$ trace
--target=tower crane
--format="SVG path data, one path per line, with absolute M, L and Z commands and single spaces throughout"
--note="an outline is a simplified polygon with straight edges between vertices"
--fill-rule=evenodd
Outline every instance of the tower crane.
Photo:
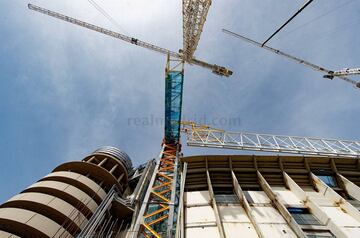
M 211 5 L 211 0 L 183 0 L 183 32 L 183 56 L 186 61 L 191 60 L 199 42 L 201 34 L 209 9 Z
M 224 67 L 198 60 L 194 56 L 212 0 L 182 0 L 183 22 L 183 48 L 177 53 L 161 47 L 92 24 L 30 4 L 28 5 L 29 9 L 51 16 L 56 18 L 127 42 L 159 53 L 167 55 L 167 61 L 165 74 L 165 128 L 163 144 L 155 170 L 152 176 L 142 204 L 139 208 L 138 216 L 127 238 L 144 237 L 174 237 L 175 225 L 180 219 L 178 210 L 179 206 L 179 176 L 178 165 L 180 153 L 180 127 L 185 63 L 191 64 L 206 68 L 219 75 L 228 77 L 232 75 L 232 71 Z M 276 152 L 285 153 L 292 153 L 318 155 L 327 155 L 360 158 L 360 142 L 356 141 L 338 140 L 289 136 L 236 132 L 230 132 L 186 122 L 183 130 L 187 135 L 187 145 L 194 146 Z M 343 71 L 331 71 L 269 47 L 263 47 L 268 50 L 291 59 L 319 71 L 326 72 L 327 78 L 338 77 L 359 87 L 359 83 L 344 76 L 358 74 L 358 71 L 347 70 Z M 259 46 L 262 44 L 231 32 L 226 32 Z M 179 237 L 183 237 L 183 234 L 175 234 Z
M 198 43 L 193 40 L 189 40 L 187 46 L 187 50 L 179 50 L 182 52 L 188 52 L 187 54 L 177 53 L 173 51 L 160 47 L 138 39 L 133 37 L 127 36 L 123 34 L 100 27 L 65 15 L 31 4 L 28 4 L 28 8 L 35 11 L 79 26 L 119 39 L 137 46 L 151 50 L 165 55 L 169 55 L 173 58 L 183 60 L 191 65 L 196 65 L 210 70 L 214 73 L 218 75 L 227 77 L 231 76 L 233 72 L 225 67 L 220 66 L 215 64 L 211 64 L 197 59 L 192 56 L 197 46 L 189 43 Z M 196 34 L 192 34 L 193 38 L 196 38 Z M 199 38 L 200 33 L 197 37 Z
M 256 41 L 241 35 L 225 29 L 221 30 L 225 33 L 240 39 L 244 41 L 252 44 L 256 46 L 267 50 L 274 53 L 282 56 L 286 58 L 294 61 L 312 69 L 318 71 L 325 73 L 324 78 L 331 79 L 335 78 L 336 77 L 347 82 L 351 84 L 356 88 L 360 88 L 360 81 L 356 81 L 348 78 L 344 76 L 360 74 L 360 70 L 359 68 L 355 69 L 348 69 L 336 71 L 333 71 L 320 66 L 314 64 L 299 58 L 286 53 L 268 46 L 262 44 Z
M 183 26 L 183 48 L 177 53 L 132 37 L 91 24 L 32 4 L 28 4 L 28 8 L 46 15 L 80 26 L 127 42 L 159 53 L 167 55 L 167 61 L 165 73 L 165 130 L 163 143 L 156 169 L 152 177 L 142 205 L 139 211 L 139 215 L 132 228 L 131 237 L 173 237 L 175 234 L 174 224 L 178 219 L 179 187 L 179 181 L 178 164 L 180 148 L 180 128 L 184 74 L 184 64 L 196 65 L 210 70 L 217 75 L 229 77 L 233 72 L 227 68 L 196 59 L 194 53 L 198 45 L 205 21 L 211 4 L 211 0 L 182 0 Z

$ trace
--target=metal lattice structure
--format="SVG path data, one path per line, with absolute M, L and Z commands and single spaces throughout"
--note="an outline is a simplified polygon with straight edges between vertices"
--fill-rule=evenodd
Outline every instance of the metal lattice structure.
M 225 33 L 247 42 L 256 46 L 264 49 L 281 56 L 313 69 L 313 70 L 322 72 L 326 74 L 324 78 L 332 79 L 332 78 L 336 77 L 342 80 L 351 84 L 356 88 L 360 88 L 360 81 L 357 81 L 344 76 L 350 75 L 354 75 L 356 71 L 355 69 L 353 74 L 347 74 L 341 71 L 337 71 L 336 75 L 333 71 L 317 65 L 297 57 L 291 55 L 274 48 L 264 45 L 256 41 L 239 34 L 236 33 L 225 29 L 221 30 Z
M 165 90 L 165 136 L 164 136 L 166 143 L 174 144 L 179 143 L 180 135 L 180 123 L 181 119 L 182 99 L 183 92 L 184 70 L 184 61 L 179 59 L 173 58 L 168 55 L 168 58 L 166 67 Z
M 180 186 L 179 170 L 180 144 L 180 129 L 184 75 L 184 63 L 194 64 L 211 70 L 215 73 L 224 76 L 229 76 L 233 73 L 226 68 L 195 59 L 194 56 L 206 18 L 211 4 L 211 0 L 183 0 L 183 49 L 178 53 L 169 50 L 95 25 L 29 4 L 29 9 L 51 16 L 56 18 L 121 40 L 168 56 L 167 60 L 165 80 L 165 120 L 164 137 L 160 154 L 150 180 L 144 189 L 145 193 L 141 193 L 143 199 L 136 209 L 137 218 L 132 224 L 130 229 L 127 233 L 127 237 L 154 237 L 158 238 L 165 237 L 183 236 L 186 226 L 181 222 L 185 219 L 183 193 L 186 185 L 187 161 L 184 165 L 185 174 L 183 174 Z M 193 146 L 236 149 L 288 153 L 295 153 L 305 155 L 312 155 L 346 157 L 360 158 L 360 143 L 356 141 L 337 140 L 289 136 L 236 132 L 228 132 L 204 126 L 189 124 L 191 129 L 186 129 L 188 145 Z M 214 191 L 212 184 L 218 183 L 216 176 L 211 177 L 213 171 L 209 167 L 209 158 L 205 158 L 205 167 L 196 171 L 196 175 L 203 169 L 205 173 L 203 184 L 207 185 L 211 200 L 203 205 L 210 205 L 215 209 L 216 219 L 221 237 L 225 237 L 225 231 L 222 227 L 216 200 L 221 198 Z M 344 77 L 345 74 L 336 73 L 264 45 L 264 48 L 268 50 L 291 59 L 314 69 L 342 79 L 359 87 L 359 83 Z M 110 204 L 110 200 L 115 197 L 114 192 L 109 192 L 107 198 L 97 211 L 92 223 L 84 229 L 87 234 L 91 235 L 101 224 L 100 220 Z M 271 192 L 271 188 L 262 175 L 256 170 L 260 185 L 270 198 L 272 203 L 277 203 L 276 195 Z M 246 201 L 232 167 L 232 162 L 230 158 L 229 163 L 233 184 L 239 199 L 234 201 Z M 260 43 L 225 30 L 229 34 L 259 46 Z M 224 179 L 224 171 L 218 170 L 220 180 Z M 108 215 L 108 221 L 112 222 L 113 217 Z M 283 217 L 287 219 L 290 215 L 286 213 Z M 281 205 L 277 205 L 279 210 L 284 209 Z M 98 164 L 103 165 L 106 161 L 105 159 Z M 189 180 L 194 179 L 189 172 Z M 116 167 L 112 168 L 109 173 L 115 171 Z M 255 168 L 257 170 L 257 162 L 254 162 Z M 250 212 L 250 205 L 246 207 Z M 175 227 L 181 227 L 180 231 Z M 103 234 L 102 229 L 99 234 Z
M 119 39 L 128 43 L 142 47 L 165 55 L 169 55 L 174 58 L 182 60 L 184 58 L 183 55 L 161 47 L 139 40 L 139 39 L 124 35 L 120 33 L 103 28 L 80 20 L 58 13 L 32 4 L 28 4 L 28 8 L 46 15 L 68 22 L 88 29 L 94 31 L 104 34 L 111 37 Z M 209 69 L 215 74 L 228 77 L 228 76 L 232 75 L 232 71 L 222 66 L 219 66 L 215 64 L 211 64 L 191 57 L 186 60 L 187 63 Z
M 160 160 L 156 171 L 153 176 L 150 186 L 144 201 L 148 201 L 143 206 L 140 212 L 144 216 L 140 216 L 135 226 L 135 234 L 137 231 L 145 237 L 169 237 L 173 236 L 173 226 L 174 220 L 177 216 L 177 196 L 178 190 L 177 185 L 179 181 L 178 176 L 178 154 L 180 150 L 180 146 L 179 142 L 180 136 L 180 128 L 184 71 L 184 60 L 173 59 L 168 55 L 165 80 L 165 132 L 163 149 L 160 156 Z
M 150 182 L 151 186 L 150 185 L 144 199 L 145 203 L 143 204 L 139 213 L 144 215 L 139 215 L 133 228 L 133 232 L 131 237 L 154 237 L 158 238 L 163 237 L 171 237 L 174 232 L 173 227 L 174 217 L 176 217 L 177 189 L 176 190 L 178 173 L 177 166 L 178 168 L 178 157 L 179 145 L 174 145 L 164 144 L 160 156 L 160 160 L 159 160 L 155 171 Z
M 229 132 L 219 129 L 215 129 L 205 126 L 199 126 L 194 124 L 188 128 L 187 126 L 185 130 L 187 137 L 187 143 L 189 146 L 204 147 L 258 151 L 286 153 L 308 155 L 332 156 L 341 157 L 351 157 L 360 158 L 360 141 L 356 141 L 332 139 L 294 136 L 277 135 L 241 132 Z
M 185 62 L 203 67 L 212 70 L 213 73 L 223 76 L 228 76 L 232 75 L 232 71 L 224 67 L 207 63 L 193 58 L 193 55 L 197 47 L 210 5 L 212 0 L 183 0 L 184 34 L 184 47 L 180 54 L 119 33 L 55 12 L 30 4 L 28 5 L 29 9 L 36 11 L 67 22 L 92 30 L 156 52 L 167 55 L 167 60 L 165 82 L 165 122 L 163 146 L 158 163 L 151 180 L 137 219 L 133 227 L 132 237 L 173 237 L 175 233 L 173 226 L 177 222 L 178 196 L 179 191 L 178 160 L 180 149 L 180 128 L 184 74 L 184 64 Z
M 325 78 L 327 78 L 331 79 L 338 76 L 347 76 L 356 75 L 360 75 L 360 68 L 354 68 L 348 69 L 350 68 L 345 68 L 345 69 L 334 71 L 327 75 L 324 75 Z
M 198 44 L 209 9 L 211 5 L 211 0 L 183 0 L 182 8 L 183 14 L 183 56 L 186 61 L 191 60 L 196 49 Z

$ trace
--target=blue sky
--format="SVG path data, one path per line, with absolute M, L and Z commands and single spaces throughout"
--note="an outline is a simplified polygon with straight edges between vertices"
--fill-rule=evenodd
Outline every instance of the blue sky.
M 163 125 L 159 123 L 141 125 L 134 123 L 134 119 L 162 118 L 164 113 L 164 68 L 166 60 L 163 56 L 81 28 L 29 11 L 25 0 L 0 1 L 0 72 L 2 84 L 0 88 L 0 146 L 1 156 L 0 179 L 0 203 L 9 198 L 51 171 L 55 166 L 65 161 L 78 160 L 102 145 L 116 146 L 128 153 L 135 165 L 158 156 L 163 135 Z M 299 8 L 303 1 L 248 0 L 229 0 L 225 1 L 213 1 L 196 55 L 199 59 L 230 67 L 235 72 L 232 78 L 221 78 L 204 69 L 186 65 L 183 106 L 183 114 L 186 119 L 200 119 L 206 117 L 208 122 L 237 118 L 237 124 L 222 123 L 215 126 L 238 131 L 243 130 L 252 132 L 351 139 L 359 140 L 360 91 L 339 80 L 330 81 L 323 79 L 321 74 L 240 41 L 222 33 L 220 29 L 225 28 L 262 41 Z M 360 51 L 359 43 L 360 1 L 319 0 L 314 2 L 282 32 L 271 41 L 269 45 L 328 68 L 359 67 Z M 72 1 L 68 0 L 33 0 L 32 3 L 105 27 L 109 28 L 176 51 L 182 46 L 182 32 L 181 1 L 170 0 L 107 0 L 100 4 L 120 23 L 121 29 L 113 25 L 90 5 L 87 0 Z M 183 146 L 184 155 L 225 153 L 232 154 L 245 153 L 240 151 L 225 151 L 210 149 L 197 149 Z M 330 13 L 306 25 L 311 20 L 329 11 Z M 344 5 L 335 11 L 330 11 L 339 5 Z

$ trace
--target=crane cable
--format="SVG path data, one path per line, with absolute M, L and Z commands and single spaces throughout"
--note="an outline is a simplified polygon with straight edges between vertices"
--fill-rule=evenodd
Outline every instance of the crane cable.
M 120 24 L 109 14 L 98 4 L 97 4 L 95 0 L 88 0 L 89 3 L 94 7 L 105 17 L 113 24 L 123 32 L 127 33 L 126 32 Z
M 287 32 L 284 32 L 285 34 L 279 36 L 278 39 L 281 42 L 288 38 L 291 34 L 324 17 L 340 9 L 345 7 L 350 4 L 354 2 L 354 0 L 349 0 L 340 4 L 339 4 L 325 12 L 324 12 L 310 20 L 302 24 Z M 348 30 L 352 28 L 348 28 L 356 23 L 360 20 L 356 19 L 347 23 L 336 25 L 327 30 L 323 31 L 316 31 L 317 36 L 319 34 L 321 35 L 313 39 L 312 40 L 313 43 L 327 38 L 334 33 L 337 33 L 344 30 Z M 293 46 L 297 44 L 295 41 L 287 41 L 287 46 Z M 318 51 L 320 49 L 316 49 L 313 53 Z M 313 36 L 314 34 L 313 33 L 309 34 L 309 35 Z
M 269 41 L 278 33 L 288 24 L 299 14 L 309 5 L 313 2 L 313 0 L 309 0 L 294 14 L 282 25 L 269 37 L 262 43 L 262 47 Z
M 290 34 L 318 20 L 328 15 L 333 12 L 338 10 L 355 1 L 353 0 L 349 0 L 349 1 L 342 3 L 331 9 L 312 19 L 291 30 L 285 35 L 281 37 L 281 36 L 277 39 L 281 39 L 284 38 Z

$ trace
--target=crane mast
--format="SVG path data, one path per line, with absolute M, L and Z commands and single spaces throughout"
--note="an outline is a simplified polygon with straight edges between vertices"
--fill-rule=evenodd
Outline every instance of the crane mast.
M 184 62 L 212 70 L 212 72 L 221 76 L 228 76 L 232 75 L 232 71 L 224 67 L 202 61 L 194 58 L 193 55 L 199 41 L 208 10 L 211 4 L 211 0 L 183 1 L 184 25 L 184 49 L 177 53 L 169 50 L 98 26 L 46 9 L 28 3 L 28 8 L 46 15 L 89 29 L 121 40 L 159 53 L 167 55 L 167 63 L 165 73 L 165 130 L 161 153 L 157 164 L 151 179 L 148 189 L 144 198 L 144 202 L 140 208 L 138 218 L 131 229 L 135 231 L 131 235 L 131 237 L 173 237 L 175 232 L 174 225 L 178 217 L 179 189 L 179 174 L 178 169 L 179 165 L 180 139 L 180 128 L 184 74 Z
M 181 118 L 184 75 L 184 64 L 188 63 L 212 70 L 213 73 L 227 77 L 232 75 L 232 71 L 224 67 L 198 60 L 194 56 L 212 0 L 183 0 L 183 49 L 178 53 L 169 50 L 137 39 L 55 12 L 30 4 L 28 4 L 28 8 L 46 15 L 92 30 L 159 53 L 167 55 L 167 63 L 165 71 L 165 127 L 162 147 L 157 164 L 152 175 L 142 204 L 139 208 L 138 216 L 126 238 L 147 237 L 183 237 L 185 234 L 179 234 L 174 228 L 181 218 L 181 214 L 178 210 L 183 198 L 179 195 L 180 181 L 179 161 L 181 148 L 180 141 L 180 131 L 185 132 L 187 136 L 187 145 L 193 146 L 250 150 L 317 155 L 328 155 L 360 158 L 360 142 L 354 141 L 322 139 L 290 136 L 284 136 L 237 132 L 230 132 L 199 125 L 191 122 L 185 123 L 181 130 Z M 344 75 L 359 74 L 359 70 L 345 72 L 331 71 L 264 45 L 264 48 L 308 66 L 319 71 L 325 72 L 329 77 L 338 77 L 359 87 L 359 83 L 345 77 Z M 252 40 L 228 31 L 226 32 L 259 46 L 261 44 Z
M 209 9 L 211 5 L 211 0 L 182 0 L 183 22 L 183 48 L 182 52 L 185 61 L 190 61 L 193 57 L 195 51 L 199 42 L 200 38 L 203 28 Z

